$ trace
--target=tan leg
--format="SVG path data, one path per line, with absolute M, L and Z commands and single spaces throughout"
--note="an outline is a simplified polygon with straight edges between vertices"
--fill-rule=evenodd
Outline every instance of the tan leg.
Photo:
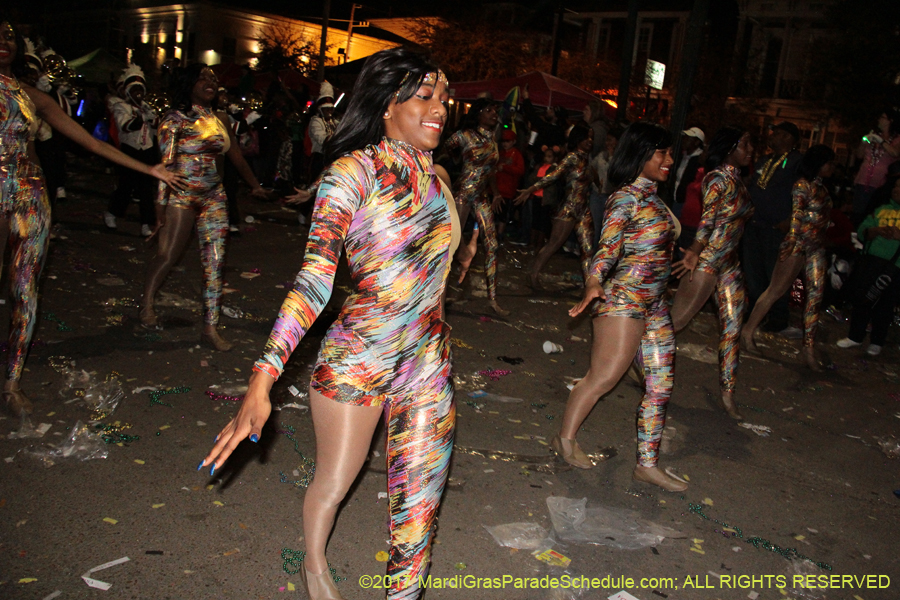
M 753 338 L 760 323 L 777 300 L 787 292 L 803 266 L 805 261 L 805 255 L 793 255 L 782 261 L 778 261 L 774 269 L 770 285 L 757 301 L 749 318 L 743 327 L 741 334 L 741 344 L 743 348 L 752 353 L 759 353 Z
M 357 476 L 368 454 L 374 432 L 382 412 L 381 406 L 363 407 L 336 402 L 311 389 L 309 395 L 316 440 L 316 472 L 312 483 L 307 490 L 303 507 L 303 525 L 307 553 L 304 562 L 306 570 L 313 575 L 324 573 L 328 568 L 325 551 L 338 508 Z

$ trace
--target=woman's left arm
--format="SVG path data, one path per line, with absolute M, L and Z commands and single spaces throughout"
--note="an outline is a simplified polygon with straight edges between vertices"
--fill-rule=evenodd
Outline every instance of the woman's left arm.
M 45 121 L 54 129 L 95 154 L 122 166 L 156 178 L 174 187 L 183 187 L 181 178 L 168 171 L 160 164 L 151 167 L 126 155 L 111 145 L 100 141 L 93 137 L 80 125 L 65 114 L 55 100 L 46 94 L 26 84 L 22 84 L 22 87 L 34 103 L 38 116 Z
M 239 145 L 231 128 L 228 123 L 227 115 L 220 110 L 216 115 L 230 139 L 230 144 L 227 156 L 242 178 L 251 187 L 251 195 L 258 197 L 267 197 L 267 192 L 261 188 L 260 184 L 252 170 L 247 163 L 242 154 Z

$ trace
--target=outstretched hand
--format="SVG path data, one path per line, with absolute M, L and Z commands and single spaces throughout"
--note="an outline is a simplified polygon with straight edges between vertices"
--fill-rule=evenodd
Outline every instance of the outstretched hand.
M 516 190 L 520 193 L 513 199 L 514 204 L 518 206 L 524 203 L 531 196 L 532 192 L 531 187 L 520 190 Z
M 266 188 L 260 187 L 255 187 L 251 189 L 250 195 L 255 198 L 260 199 L 268 199 L 270 192 L 265 189 Z
M 303 204 L 309 201 L 313 198 L 312 192 L 300 188 L 294 187 L 296 193 L 291 195 L 285 196 L 282 201 L 287 205 L 296 205 Z
M 177 190 L 186 190 L 187 188 L 186 181 L 184 177 L 168 170 L 163 163 L 159 163 L 150 168 L 150 174 L 154 177 L 166 183 L 170 187 Z
M 672 264 L 672 270 L 678 279 L 681 279 L 685 274 L 689 274 L 689 281 L 692 281 L 693 273 L 697 266 L 699 261 L 699 255 L 689 248 L 687 249 L 681 248 L 684 255 L 683 259 Z
M 207 465 L 211 465 L 210 475 L 214 474 L 215 470 L 222 466 L 236 448 L 246 438 L 255 443 L 259 441 L 263 427 L 271 413 L 271 405 L 269 394 L 275 380 L 269 375 L 255 371 L 250 379 L 248 391 L 245 395 L 237 415 L 221 430 L 212 449 L 199 465 L 197 471 Z
M 586 308 L 596 299 L 606 300 L 606 295 L 598 278 L 594 276 L 590 276 L 587 281 L 582 299 L 573 308 L 569 310 L 569 316 L 574 317 L 581 313 Z

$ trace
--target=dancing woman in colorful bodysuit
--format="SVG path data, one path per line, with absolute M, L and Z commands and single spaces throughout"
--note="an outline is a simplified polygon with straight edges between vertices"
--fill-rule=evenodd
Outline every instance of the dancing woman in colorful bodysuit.
M 657 195 L 657 184 L 667 180 L 673 161 L 671 154 L 671 134 L 660 126 L 641 122 L 630 125 L 624 133 L 610 163 L 608 176 L 617 190 L 608 199 L 604 226 L 582 300 L 568 312 L 573 318 L 598 299 L 593 308 L 593 342 L 590 367 L 585 377 L 570 392 L 560 432 L 551 442 L 553 449 L 567 462 L 581 468 L 591 468 L 593 464 L 574 439 L 577 432 L 599 398 L 614 387 L 640 349 L 646 378 L 645 394 L 638 410 L 638 463 L 633 472 L 634 480 L 651 483 L 670 491 L 682 491 L 687 486 L 656 467 L 667 405 L 673 385 L 674 334 L 665 297 L 666 286 L 671 270 L 671 256 L 676 236 L 676 220 Z
M 794 184 L 792 191 L 792 211 L 790 228 L 780 248 L 779 260 L 776 264 L 770 285 L 758 300 L 741 334 L 741 342 L 749 352 L 758 353 L 753 338 L 759 324 L 776 300 L 785 294 L 799 273 L 803 269 L 806 291 L 804 315 L 803 358 L 809 368 L 815 371 L 822 371 L 813 351 L 820 304 L 823 297 L 827 264 L 824 247 L 825 233 L 829 225 L 832 202 L 829 194 L 822 180 L 830 177 L 834 171 L 834 153 L 828 146 L 816 145 L 807 150 L 799 166 L 800 179 Z
M 589 278 L 592 252 L 593 220 L 588 206 L 588 202 L 593 175 L 591 170 L 589 153 L 593 143 L 593 131 L 584 124 L 580 123 L 573 126 L 567 140 L 569 152 L 559 165 L 531 186 L 521 191 L 515 200 L 517 204 L 523 203 L 536 191 L 544 188 L 565 175 L 566 199 L 554 217 L 550 239 L 540 250 L 536 256 L 529 275 L 530 284 L 534 288 L 540 288 L 539 273 L 549 260 L 563 245 L 574 229 L 581 248 L 581 258 L 584 280 Z
M 741 418 L 733 399 L 740 347 L 739 340 L 746 304 L 744 279 L 737 252 L 746 221 L 750 218 L 753 208 L 746 188 L 741 179 L 740 170 L 751 163 L 753 151 L 749 134 L 738 128 L 726 127 L 716 133 L 709 145 L 702 185 L 703 208 L 696 235 L 690 247 L 684 250 L 684 259 L 672 265 L 674 271 L 681 279 L 670 311 L 675 333 L 684 328 L 715 291 L 720 328 L 719 355 L 719 372 L 723 403 L 728 414 L 737 419 Z M 687 279 L 682 278 L 685 273 L 691 273 Z
M 195 63 L 185 68 L 179 75 L 179 85 L 173 103 L 175 108 L 165 116 L 159 126 L 159 145 L 163 161 L 171 171 L 184 177 L 188 184 L 184 191 L 170 191 L 161 187 L 156 203 L 157 225 L 154 234 L 159 233 L 158 253 L 149 264 L 140 319 L 143 326 L 150 328 L 159 328 L 159 320 L 154 309 L 154 297 L 166 277 L 183 252 L 190 238 L 196 221 L 200 243 L 204 282 L 204 326 L 201 339 L 216 350 L 227 351 L 233 346 L 221 338 L 216 329 L 222 292 L 222 274 L 227 229 L 227 203 L 218 164 L 223 154 L 227 155 L 257 198 L 266 196 L 242 155 L 224 114 L 214 112 L 213 102 L 217 95 L 218 83 L 216 76 L 205 64 Z
M 498 110 L 495 102 L 485 99 L 479 99 L 474 102 L 466 117 L 467 123 L 444 142 L 445 151 L 460 154 L 462 159 L 462 172 L 455 183 L 454 192 L 459 217 L 464 226 L 471 209 L 480 228 L 486 255 L 485 274 L 490 305 L 494 311 L 502 316 L 508 315 L 509 311 L 502 309 L 496 301 L 497 277 L 497 257 L 499 246 L 494 216 L 502 207 L 503 198 L 497 187 L 496 172 L 500 154 L 493 134 L 498 122 Z M 459 256 L 459 260 L 471 261 L 471 256 Z
M 8 364 L 3 394 L 8 409 L 15 414 L 32 412 L 31 404 L 19 385 L 35 322 L 37 306 L 37 287 L 47 248 L 50 222 L 50 208 L 43 175 L 34 148 L 38 119 L 42 119 L 52 127 L 92 152 L 121 165 L 177 185 L 179 181 L 159 164 L 152 168 L 126 156 L 112 146 L 96 140 L 64 113 L 54 99 L 30 86 L 19 82 L 13 72 L 24 66 L 24 41 L 16 33 L 9 20 L 0 15 L 0 248 L 10 247 L 9 279 L 12 298 Z
M 318 192 L 304 264 L 282 308 L 262 358 L 256 363 L 247 394 L 237 416 L 223 429 L 211 453 L 200 463 L 218 469 L 242 439 L 257 441 L 271 410 L 269 392 L 288 358 L 328 300 L 342 247 L 349 263 L 353 289 L 322 344 L 310 387 L 310 401 L 316 438 L 316 474 L 304 501 L 303 522 L 307 554 L 302 572 L 312 600 L 340 598 L 329 571 L 324 551 L 338 508 L 365 461 L 378 420 L 386 420 L 391 549 L 387 570 L 392 582 L 388 598 L 419 598 L 419 577 L 427 574 L 437 511 L 447 476 L 455 421 L 448 326 L 444 323 L 442 297 L 460 231 L 445 170 L 433 164 L 431 151 L 438 146 L 446 119 L 447 79 L 426 57 L 400 47 L 371 55 L 359 76 L 347 113 L 334 136 L 330 150 L 336 160 L 327 167 Z

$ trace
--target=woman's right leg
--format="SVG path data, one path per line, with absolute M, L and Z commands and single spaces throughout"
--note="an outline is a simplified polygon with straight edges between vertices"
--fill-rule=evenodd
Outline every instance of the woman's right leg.
M 357 406 L 333 401 L 310 387 L 309 395 L 316 441 L 316 474 L 306 493 L 303 508 L 303 526 L 306 545 L 305 569 L 312 574 L 323 574 L 328 568 L 325 552 L 327 542 L 333 527 L 337 510 L 357 476 L 368 454 L 374 432 L 382 412 L 382 406 Z
M 593 342 L 590 367 L 584 378 L 574 387 L 569 396 L 560 431 L 560 438 L 574 440 L 582 424 L 600 397 L 612 389 L 622 377 L 634 357 L 641 342 L 645 326 L 644 319 L 615 316 L 604 316 L 593 319 Z
M 170 205 L 166 209 L 166 223 L 160 230 L 157 254 L 149 264 L 145 286 L 141 316 L 141 322 L 146 325 L 156 325 L 157 319 L 154 309 L 154 301 L 155 295 L 172 268 L 184 252 L 193 230 L 195 219 L 194 210 L 189 208 L 178 208 Z
M 542 247 L 536 256 L 531 268 L 530 275 L 531 282 L 535 285 L 539 285 L 539 275 L 543 268 L 552 256 L 561 248 L 572 232 L 575 226 L 575 222 L 566 220 L 553 219 L 551 233 L 549 241 Z
M 14 200 L 13 209 L 0 218 L 0 238 L 5 244 L 0 247 L 0 253 L 9 245 L 10 261 L 8 275 L 8 283 L 12 303 L 8 350 L 7 379 L 4 386 L 4 395 L 8 409 L 14 413 L 31 413 L 31 402 L 21 391 L 19 382 L 22 375 L 36 320 L 39 278 L 48 249 L 50 226 L 50 205 L 40 173 L 27 172 L 19 176 L 19 188 Z
M 748 351 L 758 352 L 753 339 L 757 328 L 772 306 L 787 292 L 803 266 L 806 258 L 804 254 L 792 255 L 784 260 L 780 260 L 776 263 L 769 286 L 758 299 L 749 318 L 742 328 L 741 337 L 741 342 Z
M 695 270 L 692 277 L 688 275 L 688 279 L 682 277 L 674 297 L 671 313 L 672 324 L 675 332 L 682 330 L 699 311 L 707 301 L 715 289 L 717 276 L 704 271 Z

